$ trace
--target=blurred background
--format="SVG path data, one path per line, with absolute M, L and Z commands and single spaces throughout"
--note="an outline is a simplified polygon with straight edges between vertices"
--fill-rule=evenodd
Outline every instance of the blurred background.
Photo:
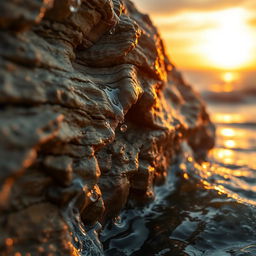
M 156 0 L 136 0 L 137 7 L 143 12 L 149 14 L 164 41 L 167 52 L 171 60 L 182 73 L 185 80 L 199 90 L 207 102 L 208 110 L 211 114 L 212 120 L 217 124 L 217 146 L 211 153 L 214 159 L 224 164 L 232 164 L 236 166 L 246 166 L 250 169 L 256 169 L 256 71 L 256 0 Z
M 136 5 L 142 12 L 149 13 L 154 23 L 158 28 L 165 42 L 167 52 L 178 66 L 183 69 L 202 70 L 223 70 L 227 71 L 234 70 L 241 70 L 246 71 L 255 69 L 256 65 L 256 1 L 252 0 L 177 0 L 136 0 Z
M 172 61 L 183 73 L 187 79 L 201 90 L 208 89 L 214 92 L 228 92 L 242 89 L 246 87 L 254 88 L 256 64 L 256 1 L 252 0 L 178 0 L 137 0 L 136 5 L 142 12 L 149 13 L 151 18 L 158 29 L 165 43 L 166 50 Z

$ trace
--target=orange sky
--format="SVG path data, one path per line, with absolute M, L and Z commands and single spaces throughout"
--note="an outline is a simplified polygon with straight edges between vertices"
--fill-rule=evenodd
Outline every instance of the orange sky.
M 142 12 L 149 13 L 154 23 L 158 28 L 165 43 L 166 49 L 173 62 L 180 68 L 185 69 L 218 69 L 232 71 L 230 70 L 248 69 L 252 70 L 256 69 L 256 0 L 156 0 L 136 0 L 136 5 Z

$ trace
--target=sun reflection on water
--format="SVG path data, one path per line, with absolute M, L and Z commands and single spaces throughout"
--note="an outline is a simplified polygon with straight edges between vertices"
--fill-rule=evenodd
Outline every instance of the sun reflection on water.
M 226 164 L 230 164 L 240 166 L 247 166 L 251 168 L 256 168 L 256 154 L 254 151 L 254 144 L 253 140 L 254 136 L 254 130 L 247 129 L 236 127 L 229 126 L 225 125 L 218 126 L 217 133 L 217 141 L 216 146 L 210 153 L 211 157 L 221 163 Z M 251 149 L 251 151 L 247 150 Z
M 248 203 L 252 205 L 256 205 L 256 202 L 251 198 L 246 195 L 242 193 L 245 192 L 250 191 L 250 193 L 256 193 L 256 185 L 250 183 L 248 180 L 254 180 L 256 177 L 254 171 L 249 169 L 245 166 L 238 169 L 233 169 L 228 166 L 222 166 L 221 164 L 212 162 L 205 162 L 200 165 L 196 164 L 195 165 L 200 174 L 201 182 L 205 189 L 213 189 L 217 191 L 219 195 L 224 194 L 238 201 L 242 201 L 244 203 Z M 217 149 L 215 152 L 217 157 L 221 157 L 220 163 L 225 163 L 225 157 L 231 157 L 235 154 L 230 150 Z M 230 160 L 230 164 L 236 164 L 236 161 L 231 158 L 227 158 Z
M 227 114 L 219 113 L 213 113 L 212 118 L 215 123 L 241 123 L 246 120 L 245 119 L 241 114 L 237 113 L 225 113 Z
M 236 134 L 234 129 L 230 128 L 221 128 L 220 130 L 220 134 L 223 136 L 230 137 L 236 136 L 234 135 Z
M 219 79 L 220 79 L 219 82 L 215 83 L 210 86 L 210 89 L 214 92 L 231 92 L 237 89 L 239 80 L 240 78 L 240 74 L 236 72 L 230 71 L 222 73 L 221 72 Z
M 211 153 L 213 158 L 222 162 L 226 164 L 231 164 L 235 162 L 235 158 L 234 153 L 231 149 L 221 148 L 217 148 L 213 149 Z
M 235 81 L 234 80 L 234 74 L 231 72 L 227 72 L 222 75 L 223 76 L 223 80 L 228 83 Z
M 226 83 L 230 83 L 238 81 L 240 77 L 239 73 L 235 72 L 228 71 L 230 72 L 224 72 L 221 76 L 222 80 Z
M 224 144 L 227 148 L 234 148 L 236 146 L 236 142 L 233 140 L 226 140 L 225 139 Z

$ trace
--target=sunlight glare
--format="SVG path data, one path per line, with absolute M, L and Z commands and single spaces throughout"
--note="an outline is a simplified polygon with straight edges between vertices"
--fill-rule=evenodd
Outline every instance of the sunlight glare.
M 241 116 L 243 115 L 237 114 L 239 113 L 235 114 L 230 114 L 232 113 L 228 114 L 229 113 L 225 114 L 219 113 L 214 114 L 214 112 L 212 117 L 214 121 L 214 122 L 219 123 L 239 123 L 244 121 L 243 117 Z
M 228 149 L 226 149 L 218 148 L 214 150 L 213 155 L 214 155 L 216 159 L 224 159 L 222 160 L 232 159 L 232 158 L 234 154 L 232 150 Z
M 226 69 L 231 69 L 240 68 L 249 63 L 251 59 L 252 47 L 252 40 L 251 36 L 246 20 L 247 14 L 245 9 L 239 8 L 234 8 L 216 13 L 216 19 L 218 23 L 218 27 L 213 29 L 208 30 L 205 35 L 208 41 L 205 46 L 204 52 L 206 56 L 213 65 L 219 68 Z M 231 82 L 233 78 L 231 74 L 227 74 L 227 80 Z
M 233 140 L 225 140 L 224 143 L 225 147 L 230 148 L 234 148 L 236 146 L 236 142 Z
M 225 128 L 221 129 L 220 133 L 221 135 L 229 137 L 233 137 L 235 134 L 235 133 L 234 129 L 230 128 Z
M 224 82 L 229 83 L 233 82 L 234 80 L 235 82 L 235 76 L 233 72 L 225 72 L 222 76 Z

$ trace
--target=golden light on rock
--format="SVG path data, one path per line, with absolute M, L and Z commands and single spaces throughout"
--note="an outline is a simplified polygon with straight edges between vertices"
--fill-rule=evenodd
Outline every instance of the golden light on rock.
M 12 246 L 14 242 L 12 238 L 6 238 L 5 243 L 7 247 L 8 247 Z

